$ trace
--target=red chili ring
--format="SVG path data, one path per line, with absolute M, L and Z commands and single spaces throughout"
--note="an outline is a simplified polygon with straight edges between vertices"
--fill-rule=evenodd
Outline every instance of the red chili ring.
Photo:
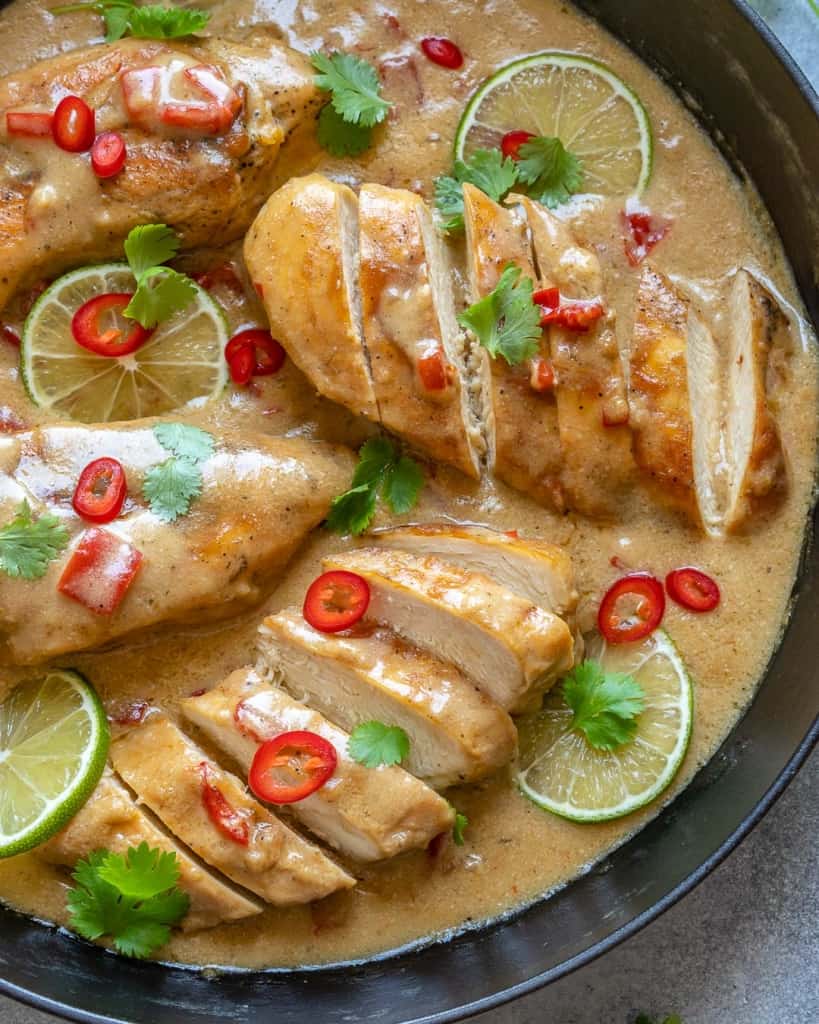
M 321 574 L 308 588 L 303 605 L 303 614 L 306 621 L 316 630 L 326 633 L 334 633 L 350 628 L 365 615 L 370 599 L 370 590 L 366 580 L 357 574 L 342 570 L 336 570 Z
M 536 136 L 534 134 L 523 130 L 515 130 L 506 133 L 501 140 L 501 149 L 502 153 L 505 158 L 511 158 L 516 161 L 521 159 L 519 151 L 521 146 Z
M 92 147 L 96 135 L 94 110 L 79 97 L 71 95 L 63 98 L 57 106 L 53 116 L 52 132 L 54 140 L 61 149 L 75 153 L 87 151 Z
M 126 157 L 126 145 L 121 135 L 117 132 L 104 132 L 96 137 L 91 148 L 91 159 L 92 167 L 96 175 L 101 178 L 113 177 L 121 171 L 125 163 Z
M 337 752 L 333 745 L 321 736 L 305 730 L 283 733 L 262 743 L 255 753 L 248 777 L 250 789 L 260 800 L 276 804 L 290 804 L 304 799 L 323 786 L 334 773 L 337 765 Z M 290 770 L 296 781 L 290 782 L 277 778 L 274 774 L 274 769 Z
M 449 39 L 442 37 L 427 37 L 422 40 L 420 45 L 423 52 L 428 59 L 439 66 L 454 70 L 460 68 L 464 62 L 463 54 L 458 46 Z
M 72 334 L 77 344 L 98 355 L 112 357 L 118 357 L 130 354 L 139 349 L 153 333 L 153 329 L 146 329 L 135 321 L 122 342 L 123 332 L 115 327 L 102 331 L 99 322 L 101 316 L 112 311 L 122 312 L 131 300 L 133 293 L 106 293 L 89 300 L 82 305 L 73 316 L 71 326 Z
M 716 581 L 698 569 L 691 567 L 684 567 L 669 572 L 665 581 L 666 589 L 669 595 L 676 603 L 689 610 L 698 613 L 710 612 L 717 607 L 721 598 L 720 589 Z
M 273 375 L 281 369 L 286 357 L 285 351 L 278 341 L 273 339 L 269 331 L 262 328 L 247 328 L 234 335 L 227 344 L 225 350 L 225 357 L 230 366 L 236 354 L 243 349 L 250 348 L 253 355 L 253 361 L 252 376 L 262 376 Z M 247 383 L 247 380 L 238 381 L 234 376 L 235 383 Z
M 235 348 L 227 359 L 231 380 L 236 384 L 242 386 L 249 383 L 253 375 L 255 364 L 255 352 L 253 346 L 248 343 Z
M 643 639 L 649 635 L 659 626 L 665 612 L 665 596 L 662 583 L 650 573 L 631 573 L 620 578 L 608 589 L 601 602 L 598 613 L 598 629 L 609 644 L 617 644 L 633 642 Z M 626 617 L 618 616 L 616 608 L 618 601 L 630 595 L 640 599 L 635 613 Z
M 127 492 L 127 483 L 124 470 L 120 462 L 113 458 L 103 457 L 93 461 L 86 466 L 80 475 L 74 494 L 72 503 L 77 514 L 86 520 L 97 523 L 108 523 L 120 514 Z

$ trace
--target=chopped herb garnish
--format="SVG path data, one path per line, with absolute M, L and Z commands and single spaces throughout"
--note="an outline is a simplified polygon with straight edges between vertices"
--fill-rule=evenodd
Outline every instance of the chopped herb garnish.
M 140 225 L 131 230 L 124 244 L 127 260 L 137 283 L 136 291 L 123 312 L 125 316 L 134 319 L 145 328 L 151 328 L 188 306 L 196 296 L 196 286 L 190 278 L 162 265 L 178 253 L 179 240 L 175 232 L 163 224 Z
M 381 84 L 376 69 L 363 59 L 337 51 L 329 56 L 316 51 L 311 54 L 311 61 L 317 72 L 315 82 L 319 88 L 331 94 L 330 103 L 321 112 L 318 125 L 318 139 L 320 144 L 335 156 L 358 155 L 371 145 L 372 128 L 386 118 L 392 105 L 380 96 Z
M 135 37 L 150 39 L 164 39 L 185 37 L 197 32 L 206 26 L 212 16 L 209 12 L 189 7 L 170 7 L 157 4 L 137 6 L 134 0 L 90 0 L 90 2 L 71 3 L 51 8 L 51 13 L 57 15 L 86 10 L 100 14 L 104 18 L 106 29 L 105 41 L 111 43 L 128 34 Z
M 67 529 L 56 516 L 47 512 L 35 518 L 27 501 L 23 500 L 17 509 L 14 518 L 0 529 L 0 570 L 12 577 L 20 577 L 30 580 L 42 577 L 46 573 L 48 565 L 66 548 L 69 538 Z
M 590 744 L 597 749 L 611 751 L 633 739 L 637 726 L 636 718 L 644 710 L 644 691 L 634 678 L 628 674 L 605 672 L 599 662 L 587 660 L 574 668 L 563 682 L 563 695 L 566 702 L 574 713 L 571 726 L 582 733 Z
M 517 180 L 517 166 L 512 158 L 504 158 L 499 149 L 486 150 L 482 149 L 475 151 L 467 161 L 456 160 L 452 175 L 439 177 L 435 182 L 436 207 L 444 220 L 442 227 L 446 232 L 460 231 L 464 225 L 463 183 L 471 183 L 499 203 L 513 187 Z
M 179 866 L 175 853 L 152 849 L 144 841 L 138 848 L 131 847 L 124 856 L 104 850 L 93 851 L 87 858 L 78 861 L 72 876 L 77 884 L 69 890 L 67 900 L 71 925 L 81 935 L 91 941 L 110 935 L 116 950 L 125 955 L 142 959 L 149 956 L 168 941 L 171 927 L 179 923 L 189 909 L 190 898 L 178 888 Z
M 143 494 L 154 514 L 166 522 L 172 522 L 189 511 L 192 501 L 201 494 L 203 483 L 201 464 L 213 455 L 214 439 L 209 433 L 191 425 L 179 423 L 159 423 L 154 426 L 153 431 L 161 446 L 171 453 L 171 457 L 150 469 L 146 474 L 143 486 Z
M 531 138 L 520 147 L 517 168 L 518 180 L 527 186 L 527 193 L 534 199 L 551 208 L 555 208 L 565 202 L 580 189 L 583 179 L 582 162 L 564 147 L 559 137 L 540 137 Z
M 516 365 L 537 354 L 542 333 L 540 308 L 533 301 L 533 282 L 528 278 L 521 278 L 521 269 L 511 264 L 504 269 L 496 286 L 492 291 L 459 315 L 459 323 L 472 331 L 480 343 L 493 358 L 503 357 L 509 365 Z
M 410 746 L 409 738 L 404 730 L 397 726 L 390 726 L 378 721 L 370 721 L 358 725 L 351 734 L 348 745 L 348 752 L 352 759 L 368 768 L 374 768 L 384 765 L 388 766 L 399 764 L 408 757 Z
M 465 830 L 469 824 L 468 816 L 456 810 L 455 815 L 455 819 L 452 832 L 454 844 L 460 846 L 464 845 L 465 840 L 464 836 Z
M 356 535 L 365 531 L 372 521 L 379 496 L 385 501 L 394 514 L 403 514 L 410 510 L 415 504 L 423 484 L 423 473 L 419 465 L 407 456 L 398 454 L 395 447 L 387 438 L 372 438 L 362 446 L 350 489 L 333 500 L 327 522 L 328 528 L 336 532 Z

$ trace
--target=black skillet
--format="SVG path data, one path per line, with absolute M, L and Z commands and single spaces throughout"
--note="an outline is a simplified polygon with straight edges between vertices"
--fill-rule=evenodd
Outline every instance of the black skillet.
M 754 826 L 793 777 L 819 736 L 819 554 L 807 545 L 787 629 L 753 705 L 712 760 L 663 814 L 593 871 L 553 897 L 504 922 L 462 934 L 451 941 L 360 965 L 290 973 L 232 973 L 210 978 L 196 971 L 120 958 L 7 910 L 0 910 L 0 990 L 44 1010 L 91 1024 L 210 1024 L 215 1021 L 340 1024 L 450 1021 L 484 1010 L 544 985 L 597 957 L 650 922 L 706 876 Z M 658 69 L 698 112 L 728 158 L 752 177 L 775 220 L 810 314 L 819 323 L 819 295 L 814 275 L 819 243 L 819 100 L 757 15 L 741 0 L 580 0 L 581 5 Z M 753 629 L 754 608 L 747 608 L 747 628 Z

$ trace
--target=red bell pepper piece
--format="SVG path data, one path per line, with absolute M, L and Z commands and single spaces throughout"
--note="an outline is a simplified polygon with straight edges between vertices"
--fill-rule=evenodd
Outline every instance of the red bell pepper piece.
M 94 527 L 85 531 L 67 564 L 58 583 L 58 590 L 97 614 L 108 615 L 114 612 L 121 603 L 132 583 L 143 561 L 143 555 L 127 541 L 103 529 Z

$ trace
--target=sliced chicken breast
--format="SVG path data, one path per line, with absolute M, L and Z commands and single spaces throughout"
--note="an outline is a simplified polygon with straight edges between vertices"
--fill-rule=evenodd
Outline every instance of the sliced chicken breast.
M 786 463 L 779 430 L 771 408 L 772 393 L 787 383 L 776 379 L 773 363 L 784 365 L 791 344 L 787 320 L 772 295 L 743 268 L 734 276 L 729 301 L 729 337 L 726 424 L 726 445 L 729 461 L 725 522 L 728 531 L 738 530 L 750 520 L 755 513 L 784 495 L 787 485 Z
M 555 375 L 558 420 L 564 464 L 562 478 L 568 506 L 586 515 L 611 517 L 621 509 L 623 492 L 632 483 L 635 471 L 626 387 L 614 326 L 614 313 L 608 309 L 600 320 L 586 332 L 571 331 L 553 324 L 549 328 L 550 348 Z M 548 209 L 527 197 L 510 197 L 522 205 L 528 218 L 542 288 L 559 288 L 561 299 L 604 302 L 604 285 L 600 264 L 595 252 L 578 244 L 569 227 Z
M 388 629 L 367 626 L 342 634 L 319 633 L 306 622 L 300 609 L 288 609 L 265 619 L 260 629 L 260 648 L 264 658 L 290 693 L 301 698 L 350 733 L 358 724 L 374 720 L 403 728 L 410 740 L 410 754 L 403 767 L 435 788 L 475 781 L 509 762 L 516 752 L 517 732 L 507 713 L 489 699 L 456 668 L 403 641 Z
M 60 517 L 72 536 L 69 547 L 50 563 L 43 577 L 29 581 L 0 574 L 0 631 L 15 662 L 26 664 L 93 647 L 166 623 L 197 623 L 230 615 L 259 601 L 309 531 L 324 519 L 332 497 L 348 487 L 353 461 L 348 450 L 299 439 L 218 437 L 213 455 L 202 464 L 203 487 L 187 514 L 170 523 L 163 521 L 142 503 L 143 483 L 148 470 L 169 458 L 170 453 L 160 445 L 150 425 L 139 423 L 115 426 L 54 425 L 0 438 L 0 526 L 10 522 L 24 499 L 36 514 L 49 511 Z M 74 512 L 70 502 L 83 467 L 101 456 L 117 458 L 126 471 L 129 502 L 123 515 L 103 529 L 143 554 L 142 562 L 120 604 L 110 614 L 101 614 L 58 591 L 57 584 L 87 525 Z
M 564 620 L 514 593 L 487 576 L 435 558 L 392 549 L 364 548 L 323 559 L 324 570 L 339 569 L 357 573 L 366 580 L 371 590 L 368 617 L 395 630 L 406 639 L 450 661 L 478 684 L 485 694 L 509 712 L 521 712 L 535 705 L 539 696 L 573 665 L 574 639 Z
M 260 743 L 287 731 L 308 730 L 328 740 L 336 750 L 338 761 L 334 774 L 317 792 L 287 807 L 298 822 L 345 855 L 359 861 L 372 862 L 426 846 L 433 837 L 452 828 L 454 813 L 449 804 L 429 787 L 396 765 L 369 769 L 353 761 L 347 750 L 349 735 L 315 711 L 261 678 L 253 669 L 239 669 L 207 694 L 180 702 L 184 715 L 248 771 Z
M 133 226 L 150 222 L 169 223 L 180 235 L 185 249 L 240 238 L 277 181 L 277 158 L 282 145 L 300 125 L 312 131 L 314 115 L 322 101 L 308 61 L 267 34 L 258 33 L 247 45 L 215 39 L 156 41 L 133 38 L 64 53 L 0 79 L 0 207 L 0 311 L 16 291 L 82 263 L 122 258 L 122 241 Z M 97 132 L 117 130 L 126 142 L 128 159 L 116 177 L 97 178 L 88 159 L 59 149 L 48 139 L 33 139 L 7 134 L 6 112 L 51 111 L 66 94 L 79 95 L 95 110 Z
M 360 227 L 360 278 L 364 335 L 372 370 L 376 397 L 383 426 L 440 462 L 449 463 L 476 480 L 480 475 L 480 457 L 485 447 L 479 417 L 471 402 L 469 382 L 465 379 L 466 339 L 456 320 L 448 258 L 424 201 L 413 192 L 376 185 L 363 185 L 359 197 Z
M 307 177 L 292 179 L 270 197 L 247 233 L 244 245 L 244 257 L 250 276 L 262 296 L 272 332 L 319 393 L 372 420 L 379 421 L 377 401 L 362 339 L 361 309 L 358 288 L 358 253 L 357 198 L 351 189 L 315 173 Z
M 302 838 L 253 798 L 237 778 L 219 767 L 170 720 L 156 711 L 112 740 L 110 753 L 112 764 L 125 781 L 166 826 L 206 862 L 273 905 L 284 906 L 307 903 L 355 885 L 355 880 L 325 855 L 319 848 Z
M 499 479 L 548 507 L 560 509 L 564 506 L 561 476 L 563 465 L 556 403 L 553 392 L 536 392 L 531 385 L 533 366 L 528 362 L 512 368 L 501 358 L 491 359 L 478 344 L 473 349 L 476 366 L 476 388 L 483 396 L 487 434 L 489 467 Z M 463 186 L 469 283 L 472 301 L 476 301 L 492 291 L 506 266 L 511 263 L 519 267 L 524 276 L 536 280 L 525 222 L 516 211 L 502 207 L 473 185 Z M 544 337 L 539 358 L 550 359 L 547 341 Z
M 190 898 L 190 908 L 180 925 L 183 930 L 192 931 L 246 918 L 262 912 L 262 905 L 255 900 L 235 890 L 206 869 L 138 807 L 127 790 L 110 770 L 106 770 L 91 797 L 64 829 L 37 850 L 38 855 L 50 862 L 73 868 L 77 861 L 100 849 L 122 854 L 144 842 L 154 849 L 175 854 L 180 872 L 179 886 Z
M 686 513 L 695 523 L 710 532 L 719 532 L 721 524 L 720 495 L 723 489 L 724 462 L 721 437 L 722 417 L 721 381 L 718 354 L 711 332 L 690 308 L 690 303 L 667 279 L 648 265 L 644 267 L 640 280 L 630 361 L 630 405 L 636 462 L 659 500 Z

